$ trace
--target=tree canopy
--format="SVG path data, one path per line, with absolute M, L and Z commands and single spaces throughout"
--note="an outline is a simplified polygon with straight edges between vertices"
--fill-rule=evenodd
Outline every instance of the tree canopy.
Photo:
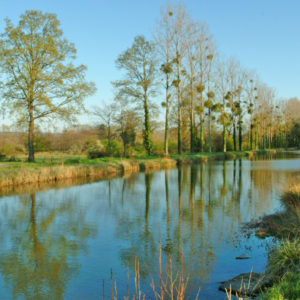
M 63 37 L 63 32 L 60 28 L 60 23 L 55 14 L 44 13 L 34 10 L 30 10 L 21 15 L 18 25 L 14 26 L 11 21 L 7 18 L 5 32 L 1 35 L 0 44 L 0 73 L 2 84 L 2 108 L 17 117 L 18 122 L 28 124 L 28 137 L 29 161 L 34 161 L 34 125 L 35 121 L 45 118 L 58 117 L 65 120 L 71 120 L 84 109 L 83 100 L 88 96 L 94 93 L 95 89 L 94 84 L 85 80 L 86 65 L 75 66 L 73 62 L 76 57 L 75 45 Z

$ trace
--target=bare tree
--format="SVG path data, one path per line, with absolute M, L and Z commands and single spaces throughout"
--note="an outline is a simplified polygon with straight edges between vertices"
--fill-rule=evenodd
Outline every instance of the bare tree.
M 172 8 L 169 4 L 164 8 L 162 8 L 161 14 L 161 18 L 157 26 L 154 36 L 155 43 L 159 58 L 161 62 L 161 70 L 164 76 L 165 100 L 162 104 L 166 109 L 165 114 L 165 125 L 164 148 L 164 152 L 166 156 L 169 154 L 168 144 L 169 138 L 169 116 L 172 96 L 171 92 L 173 67 L 174 54 L 172 52 L 172 45 L 174 37 L 174 20 Z
M 114 122 L 116 113 L 116 105 L 114 104 L 106 104 L 102 107 L 97 107 L 96 105 L 93 109 L 93 115 L 100 119 L 100 124 L 104 124 L 107 133 L 106 136 L 108 144 L 107 145 L 107 149 L 110 154 L 111 152 L 112 144 L 112 140 L 114 136 L 113 129 Z

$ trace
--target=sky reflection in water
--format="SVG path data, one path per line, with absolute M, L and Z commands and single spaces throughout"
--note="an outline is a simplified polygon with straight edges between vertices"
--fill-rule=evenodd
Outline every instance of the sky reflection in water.
M 156 280 L 159 273 L 158 255 L 161 244 L 164 263 L 171 254 L 174 270 L 180 270 L 182 249 L 184 254 L 183 269 L 190 277 L 188 292 L 192 299 L 201 285 L 200 299 L 225 299 L 225 294 L 217 290 L 218 282 L 251 270 L 262 272 L 264 268 L 269 240 L 259 240 L 253 236 L 247 237 L 241 235 L 239 229 L 241 224 L 280 208 L 279 196 L 282 189 L 300 172 L 300 159 L 293 158 L 277 160 L 256 160 L 218 161 L 189 166 L 183 166 L 176 169 L 158 171 L 151 174 L 140 173 L 129 177 L 97 182 L 66 188 L 59 188 L 0 198 L 0 299 L 102 299 L 102 285 L 104 279 L 105 295 L 110 300 L 110 273 L 112 269 L 116 277 L 119 298 L 127 293 L 126 278 L 128 269 L 133 280 L 135 256 L 139 259 L 143 287 L 146 293 L 151 293 L 149 272 Z M 240 261 L 235 260 L 235 256 L 248 253 L 252 259 Z M 132 291 L 134 283 L 132 279 L 130 286 Z

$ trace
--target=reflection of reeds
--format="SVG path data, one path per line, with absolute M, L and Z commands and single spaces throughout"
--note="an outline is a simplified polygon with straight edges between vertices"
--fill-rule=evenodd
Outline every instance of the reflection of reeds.
M 157 300 L 162 300 L 166 299 L 175 300 L 181 300 L 186 299 L 186 291 L 188 286 L 189 280 L 189 276 L 184 276 L 183 265 L 183 254 L 181 260 L 181 269 L 174 274 L 173 265 L 171 256 L 169 256 L 165 272 L 163 269 L 162 260 L 162 251 L 160 247 L 159 263 L 159 268 L 160 272 L 158 281 L 157 283 L 150 273 L 149 275 L 151 279 L 150 286 L 153 294 L 153 298 Z M 135 274 L 134 279 L 134 289 L 133 293 L 130 293 L 129 284 L 129 271 L 127 278 L 127 295 L 120 298 L 128 300 L 141 300 L 148 299 L 148 294 L 143 290 L 141 286 L 140 267 L 140 262 L 136 257 L 134 270 Z M 117 300 L 118 298 L 116 280 L 111 272 L 111 300 Z M 200 288 L 199 289 L 195 299 L 198 299 Z

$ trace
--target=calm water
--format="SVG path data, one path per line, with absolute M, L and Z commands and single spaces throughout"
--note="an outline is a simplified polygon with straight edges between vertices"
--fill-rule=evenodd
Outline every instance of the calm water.
M 158 171 L 151 174 L 142 173 L 126 178 L 121 178 L 85 184 L 67 188 L 56 187 L 45 191 L 38 191 L 0 198 L 0 299 L 101 299 L 103 294 L 103 283 L 105 298 L 110 299 L 110 278 L 112 270 L 117 282 L 119 300 L 127 293 L 127 271 L 134 279 L 134 266 L 136 256 L 140 261 L 141 282 L 145 292 L 151 294 L 150 279 L 158 280 L 159 268 L 158 258 L 161 243 L 164 266 L 168 255 L 172 256 L 174 270 L 180 270 L 181 263 L 185 273 L 190 275 L 188 293 L 193 299 L 200 285 L 199 299 L 225 299 L 225 294 L 217 290 L 218 282 L 252 270 L 258 272 L 264 271 L 268 246 L 272 242 L 268 239 L 260 240 L 252 235 L 247 237 L 240 232 L 240 226 L 244 223 L 280 208 L 279 197 L 282 188 L 300 173 L 300 159 L 292 156 L 284 159 L 274 160 L 255 160 L 219 161 Z M 235 260 L 236 256 L 243 253 L 250 255 L 251 260 Z M 130 279 L 129 288 L 133 290 L 134 281 Z M 184 258 L 182 262 L 182 249 Z

